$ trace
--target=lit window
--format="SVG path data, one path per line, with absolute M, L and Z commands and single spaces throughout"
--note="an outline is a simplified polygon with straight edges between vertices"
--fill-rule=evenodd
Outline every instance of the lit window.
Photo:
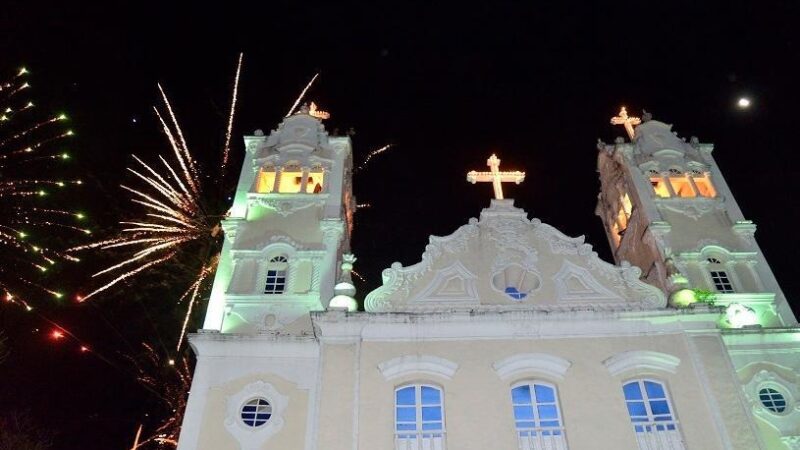
M 657 174 L 653 176 L 651 173 L 650 182 L 653 188 L 655 194 L 659 197 L 666 198 L 670 197 L 669 189 L 664 181 L 663 177 Z
M 566 443 L 558 403 L 556 388 L 551 386 L 539 383 L 525 383 L 512 388 L 511 393 L 515 423 L 520 449 L 547 449 L 551 448 L 566 449 Z
M 267 266 L 267 275 L 264 293 L 267 294 L 281 294 L 285 292 L 288 264 L 288 258 L 283 255 L 272 257 Z
M 300 193 L 303 179 L 303 171 L 298 162 L 288 162 L 282 169 L 280 174 L 279 189 L 279 193 Z
M 395 391 L 395 432 L 397 449 L 444 449 L 444 432 L 443 393 L 441 389 L 433 386 L 421 384 L 402 386 Z
M 706 174 L 693 174 L 692 178 L 697 188 L 698 193 L 700 196 L 707 197 L 711 198 L 716 196 L 716 192 L 714 187 L 710 179 L 710 175 Z
M 620 198 L 620 203 L 622 212 L 629 218 L 630 218 L 632 212 L 632 208 L 633 206 L 631 201 L 630 198 L 627 193 L 624 193 Z
M 623 391 L 627 407 L 640 449 L 644 450 L 673 449 L 680 449 L 684 448 L 678 429 L 678 424 L 674 417 L 665 386 L 659 382 L 648 380 L 636 380 L 623 385 Z
M 669 180 L 673 190 L 676 196 L 681 197 L 695 197 L 696 195 L 694 191 L 688 178 L 679 172 L 680 173 L 677 174 L 681 176 L 670 176 Z M 671 168 L 670 173 L 674 174 L 673 170 L 676 170 Z
M 786 408 L 786 399 L 780 392 L 772 388 L 764 388 L 759 391 L 759 400 L 765 408 L 774 413 L 783 413 Z
M 250 427 L 259 427 L 267 423 L 272 414 L 272 407 L 266 399 L 262 398 L 256 398 L 250 400 L 243 405 L 240 412 L 240 416 L 244 424 Z
M 716 290 L 720 293 L 734 293 L 735 291 L 730 280 L 726 271 L 720 270 L 711 270 L 710 272 L 713 284 Z
M 260 168 L 256 183 L 256 193 L 269 193 L 273 191 L 275 186 L 276 171 L 274 166 L 269 166 Z
M 305 191 L 307 193 L 318 193 L 322 192 L 323 186 L 324 176 L 324 172 L 322 168 L 317 166 L 311 169 L 308 174 L 306 186 Z

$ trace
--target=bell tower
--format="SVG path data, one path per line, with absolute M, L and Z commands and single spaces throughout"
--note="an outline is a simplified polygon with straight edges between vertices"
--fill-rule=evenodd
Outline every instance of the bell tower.
M 641 268 L 646 281 L 662 289 L 670 297 L 672 306 L 681 307 L 705 297 L 713 297 L 715 304 L 728 307 L 728 314 L 721 325 L 735 327 L 760 325 L 766 327 L 794 325 L 796 320 L 755 238 L 756 224 L 745 218 L 712 155 L 713 145 L 699 142 L 694 136 L 688 141 L 679 137 L 669 124 L 650 119 L 646 113 L 644 118 L 629 117 L 624 108 L 610 123 L 625 126 L 630 143 L 620 136 L 613 145 L 598 142 L 598 169 L 601 185 L 596 212 L 603 222 L 617 264 L 627 261 Z
M 344 255 L 349 253 L 349 237 L 354 206 L 351 183 L 352 163 L 352 149 L 350 137 L 329 137 L 321 121 L 328 115 L 304 106 L 298 112 L 287 117 L 267 137 L 258 129 L 254 135 L 245 137 L 246 153 L 232 207 L 222 225 L 225 232 L 225 239 L 204 323 L 203 329 L 236 334 L 280 330 L 290 333 L 310 331 L 309 311 L 325 310 L 333 297 Z

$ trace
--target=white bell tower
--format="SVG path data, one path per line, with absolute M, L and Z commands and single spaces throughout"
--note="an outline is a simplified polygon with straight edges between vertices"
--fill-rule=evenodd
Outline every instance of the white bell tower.
M 645 280 L 665 291 L 674 306 L 684 306 L 688 302 L 695 301 L 698 293 L 714 296 L 716 305 L 733 306 L 738 319 L 729 317 L 734 323 L 722 324 L 728 326 L 760 325 L 766 327 L 794 325 L 796 320 L 755 238 L 756 224 L 745 218 L 712 155 L 713 145 L 701 143 L 694 136 L 687 142 L 671 130 L 671 125 L 645 118 L 628 117 L 624 107 L 617 117 L 612 118 L 611 124 L 624 126 L 631 143 L 620 137 L 613 146 L 598 142 L 598 168 L 601 184 L 596 211 L 603 221 L 616 262 L 628 261 L 642 269 Z
M 254 135 L 245 137 L 246 154 L 232 208 L 223 223 L 225 238 L 203 328 L 224 333 L 253 333 L 280 329 L 289 333 L 310 331 L 309 311 L 325 310 L 332 297 L 343 255 L 349 253 L 349 235 L 354 207 L 351 182 L 352 164 L 352 147 L 349 137 L 331 137 L 325 130 L 318 113 L 305 106 L 287 118 L 267 137 L 259 130 Z

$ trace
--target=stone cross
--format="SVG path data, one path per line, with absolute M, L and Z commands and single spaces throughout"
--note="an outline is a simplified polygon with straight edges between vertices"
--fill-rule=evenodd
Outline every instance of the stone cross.
M 494 190 L 495 199 L 503 199 L 502 182 L 512 182 L 519 184 L 525 179 L 525 173 L 517 171 L 511 172 L 503 172 L 499 171 L 500 160 L 494 153 L 487 161 L 487 165 L 491 171 L 487 172 L 470 171 L 467 175 L 467 181 L 473 184 L 480 182 L 492 182 Z
M 622 106 L 619 115 L 611 118 L 611 125 L 623 125 L 632 142 L 634 138 L 634 126 L 641 124 L 641 119 L 637 117 L 629 117 L 627 113 L 626 108 Z

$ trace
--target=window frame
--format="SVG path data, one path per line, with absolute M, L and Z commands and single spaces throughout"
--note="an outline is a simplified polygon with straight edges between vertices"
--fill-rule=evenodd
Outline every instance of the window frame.
M 274 414 L 274 408 L 271 402 L 267 398 L 260 396 L 250 398 L 243 403 L 239 409 L 239 420 L 247 427 L 254 430 L 266 426 L 272 418 Z M 248 421 L 244 416 L 246 414 L 253 414 L 252 419 L 249 419 L 250 423 Z M 251 406 L 255 406 L 255 410 L 251 412 L 244 410 Z M 268 408 L 268 411 L 259 411 L 263 407 Z M 258 416 L 264 414 L 266 414 L 266 418 L 261 418 Z M 260 405 L 262 401 L 267 405 Z M 253 405 L 249 405 L 254 402 L 257 402 Z
M 709 268 L 709 274 L 712 284 L 712 285 L 717 293 L 724 294 L 737 293 L 731 277 L 726 269 Z
M 680 434 L 680 428 L 675 407 L 670 395 L 670 390 L 665 381 L 656 378 L 643 377 L 627 379 L 623 382 L 621 387 L 626 408 L 630 420 L 634 430 L 635 434 L 645 433 L 674 431 Z M 660 387 L 664 395 L 664 398 L 650 398 L 645 382 L 655 383 Z M 637 382 L 641 397 L 640 399 L 629 399 L 625 388 L 629 385 Z M 666 402 L 668 414 L 654 414 L 652 408 L 652 402 Z M 634 417 L 629 404 L 629 403 L 644 403 L 645 412 L 644 416 L 638 415 Z M 636 418 L 642 418 L 646 420 L 633 420 Z M 668 416 L 668 419 L 663 419 L 664 416 Z M 662 425 L 657 422 L 664 422 Z M 664 429 L 657 429 L 662 426 Z
M 443 387 L 434 383 L 422 381 L 416 381 L 402 384 L 395 387 L 394 390 L 393 426 L 395 439 L 414 439 L 421 440 L 427 438 L 440 438 L 444 440 L 446 432 L 445 407 L 445 391 Z M 398 392 L 408 388 L 414 388 L 414 401 L 413 405 L 403 404 L 398 404 Z M 430 388 L 436 390 L 439 395 L 439 400 L 438 404 L 424 404 L 422 396 L 423 388 Z M 413 422 L 405 420 L 402 421 L 398 420 L 398 408 L 414 408 L 415 414 Z M 423 408 L 438 407 L 439 410 L 440 420 L 423 420 Z M 405 425 L 414 424 L 414 430 L 402 430 L 397 426 L 401 424 Z M 440 423 L 439 429 L 425 429 L 425 423 L 430 424 Z
M 268 260 L 265 268 L 266 276 L 262 293 L 265 295 L 280 295 L 285 294 L 288 288 L 288 276 L 290 263 L 288 255 L 284 253 L 272 255 Z
M 559 436 L 566 441 L 566 432 L 562 408 L 561 408 L 557 385 L 553 383 L 539 379 L 524 379 L 512 384 L 509 391 L 511 398 L 512 411 L 514 423 L 514 428 L 518 439 L 531 439 L 539 436 L 544 437 L 554 437 Z M 527 385 L 529 395 L 530 403 L 516 403 L 514 397 L 514 390 Z M 553 401 L 539 401 L 538 395 L 535 388 L 538 385 L 552 390 L 553 397 Z M 556 419 L 552 419 L 542 420 L 540 415 L 539 406 L 555 406 Z M 532 412 L 532 416 L 531 420 L 521 419 L 517 417 L 517 407 L 524 407 L 530 405 Z M 533 423 L 534 427 L 520 427 L 519 422 Z M 554 422 L 559 423 L 555 426 L 542 426 L 541 422 Z

